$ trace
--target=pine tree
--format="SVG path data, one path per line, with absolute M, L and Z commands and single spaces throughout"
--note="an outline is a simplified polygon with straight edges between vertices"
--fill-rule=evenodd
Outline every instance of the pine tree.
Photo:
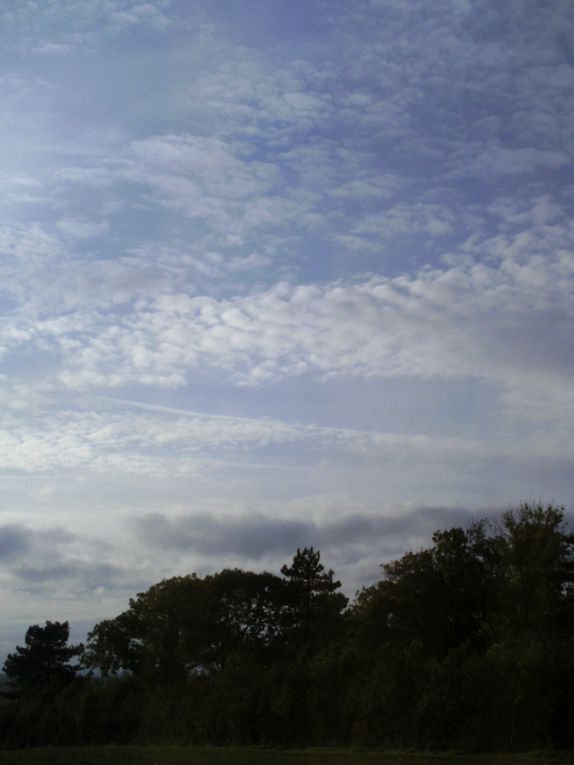
M 335 635 L 341 624 L 341 614 L 347 604 L 347 598 L 337 591 L 341 586 L 341 582 L 334 579 L 334 572 L 330 569 L 326 571 L 320 560 L 320 552 L 311 547 L 298 548 L 291 565 L 284 565 L 281 569 L 281 574 L 286 578 L 287 598 L 288 607 L 286 617 L 288 631 L 294 639 L 300 650 L 307 654 Z
M 29 626 L 25 636 L 25 647 L 17 646 L 15 652 L 8 655 L 2 668 L 10 684 L 20 690 L 34 690 L 63 685 L 71 681 L 75 676 L 78 668 L 68 663 L 82 652 L 82 646 L 68 646 L 69 634 L 69 622 L 47 622 L 44 627 L 37 625 Z

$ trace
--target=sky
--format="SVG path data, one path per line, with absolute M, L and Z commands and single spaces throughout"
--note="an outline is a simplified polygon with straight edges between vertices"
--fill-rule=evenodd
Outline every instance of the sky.
M 74 637 L 126 608 L 129 597 L 167 576 L 233 567 L 277 572 L 299 547 L 314 545 L 350 593 L 380 578 L 380 563 L 427 544 L 433 531 L 488 516 L 524 501 L 555 502 L 572 510 L 574 482 L 574 238 L 574 5 L 568 0 L 157 0 L 2 0 L 0 15 L 0 654 L 13 649 L 29 624 L 69 619 Z

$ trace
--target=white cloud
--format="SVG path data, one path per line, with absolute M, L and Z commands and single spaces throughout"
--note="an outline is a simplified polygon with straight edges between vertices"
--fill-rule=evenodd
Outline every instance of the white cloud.
M 67 55 L 72 52 L 98 45 L 105 38 L 140 26 L 156 32 L 165 32 L 170 26 L 170 19 L 166 12 L 167 4 L 161 1 L 142 3 L 137 0 L 93 0 L 89 2 L 74 0 L 54 0 L 48 3 L 26 2 L 22 3 L 15 0 L 7 0 L 8 7 L 3 14 L 7 43 L 21 53 L 31 52 L 39 55 L 56 56 Z
M 135 404 L 137 414 L 118 414 L 111 411 L 45 411 L 39 408 L 33 416 L 16 410 L 5 418 L 5 428 L 0 433 L 0 471 L 48 472 L 71 469 L 97 473 L 142 473 L 164 475 L 210 470 L 210 459 L 216 468 L 223 454 L 262 453 L 270 447 L 277 446 L 317 455 L 328 452 L 377 460 L 383 457 L 394 462 L 406 461 L 414 452 L 424 461 L 437 461 L 446 454 L 478 457 L 485 454 L 482 444 L 456 439 L 435 439 L 422 435 L 403 435 L 294 424 L 275 420 L 213 415 Z M 118 400 L 115 407 L 127 405 L 131 403 Z
M 0 228 L 0 252 L 4 255 L 26 263 L 38 263 L 56 259 L 66 254 L 66 249 L 59 238 L 50 233 L 37 223 L 28 226 L 8 227 Z
M 149 380 L 149 384 L 182 383 L 194 367 L 205 365 L 220 369 L 242 384 L 260 384 L 288 376 L 309 374 L 324 377 L 363 377 L 482 378 L 505 386 L 533 380 L 565 380 L 571 371 L 567 329 L 573 313 L 570 286 L 574 265 L 573 254 L 564 249 L 541 258 L 537 253 L 538 241 L 517 237 L 487 242 L 500 261 L 490 264 L 462 259 L 446 268 L 421 270 L 417 275 L 392 278 L 374 277 L 357 281 L 304 286 L 280 285 L 248 296 L 219 300 L 203 296 L 172 301 L 168 296 L 148 301 L 134 314 L 116 324 L 94 329 L 74 358 L 68 358 L 61 378 L 72 387 L 94 381 L 96 385 L 118 385 Z
M 371 200 L 384 199 L 391 196 L 395 193 L 404 185 L 404 181 L 396 176 L 388 175 L 379 176 L 381 175 L 368 176 L 359 180 L 347 180 L 337 187 L 330 191 L 331 196 L 338 198 L 358 200 L 365 202 Z
M 490 178 L 500 175 L 530 175 L 534 170 L 555 169 L 563 167 L 571 162 L 571 158 L 567 152 L 554 149 L 504 147 L 492 143 L 487 145 L 473 144 L 468 144 L 451 156 L 451 162 L 454 168 L 449 174 L 453 178 L 467 177 Z
M 75 184 L 80 184 L 99 189 L 107 188 L 113 185 L 117 177 L 111 169 L 96 167 L 62 167 L 55 171 L 55 175 L 56 179 Z
M 190 215 L 200 216 L 221 213 L 221 200 L 249 200 L 269 191 L 277 176 L 277 170 L 271 165 L 256 161 L 246 162 L 235 156 L 230 146 L 220 140 L 190 135 L 168 135 L 152 137 L 132 144 L 130 152 L 139 164 L 123 173 L 128 179 L 141 180 L 157 188 L 161 195 L 166 195 L 166 200 L 186 210 Z
M 368 237 L 376 236 L 378 240 L 382 238 L 392 238 L 406 234 L 423 233 L 430 237 L 440 237 L 454 233 L 455 215 L 450 209 L 437 205 L 417 203 L 413 204 L 399 204 L 391 207 L 381 214 L 369 215 L 362 218 L 352 229 L 353 234 Z
M 68 239 L 73 240 L 79 240 L 92 239 L 108 232 L 110 227 L 108 221 L 94 221 L 87 218 L 64 218 L 56 222 L 56 226 L 64 235 Z
M 32 52 L 37 55 L 52 56 L 56 57 L 65 56 L 72 52 L 73 48 L 72 45 L 68 44 L 48 42 L 42 42 L 33 48 Z

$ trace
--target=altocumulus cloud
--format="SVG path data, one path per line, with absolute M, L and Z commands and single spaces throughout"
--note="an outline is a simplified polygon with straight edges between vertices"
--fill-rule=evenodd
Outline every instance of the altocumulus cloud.
M 373 277 L 365 281 L 306 286 L 279 285 L 261 293 L 230 300 L 197 298 L 175 303 L 159 297 L 124 323 L 95 332 L 74 358 L 69 360 L 61 374 L 63 381 L 72 387 L 89 383 L 121 385 L 143 379 L 160 382 L 170 378 L 183 384 L 187 371 L 203 363 L 222 370 L 241 384 L 258 384 L 296 375 L 373 377 L 481 377 L 505 385 L 517 385 L 522 379 L 565 383 L 573 368 L 567 327 L 574 317 L 574 305 L 569 285 L 574 271 L 574 254 L 566 248 L 542 258 L 537 252 L 546 242 L 535 237 L 509 236 L 485 243 L 499 259 L 494 266 L 465 255 L 453 259 L 449 266 L 391 279 Z M 569 235 L 564 231 L 560 237 L 565 245 Z

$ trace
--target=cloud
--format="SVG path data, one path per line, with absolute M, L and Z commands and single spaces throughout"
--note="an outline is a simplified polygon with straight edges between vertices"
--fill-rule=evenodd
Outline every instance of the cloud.
M 47 472 L 73 469 L 96 473 L 143 473 L 163 475 L 209 470 L 211 459 L 215 468 L 230 455 L 264 454 L 268 449 L 280 449 L 288 453 L 292 450 L 317 458 L 327 454 L 339 455 L 344 458 L 398 463 L 407 462 L 415 453 L 420 464 L 436 463 L 445 458 L 484 459 L 489 452 L 480 442 L 467 439 L 431 437 L 421 434 L 399 434 L 291 423 L 275 419 L 221 416 L 111 399 L 107 407 L 104 399 L 100 411 L 43 411 L 41 404 L 31 416 L 30 405 L 25 412 L 16 410 L 5 418 L 5 429 L 0 435 L 0 468 L 5 471 Z M 136 413 L 116 412 L 127 407 L 136 408 Z
M 486 214 L 498 221 L 494 231 L 479 228 L 437 267 L 425 266 L 417 272 L 391 277 L 376 275 L 305 285 L 284 283 L 227 298 L 194 293 L 197 284 L 262 263 L 256 254 L 228 259 L 214 251 L 201 257 L 169 248 L 144 247 L 114 259 L 76 257 L 69 243 L 105 233 L 106 224 L 85 219 L 62 219 L 70 240 L 65 242 L 57 228 L 51 232 L 38 225 L 5 227 L 0 233 L 5 259 L 1 269 L 5 289 L 15 306 L 0 328 L 0 342 L 6 353 L 43 352 L 44 387 L 63 382 L 69 389 L 120 387 L 133 383 L 171 387 L 184 386 L 199 369 L 204 374 L 220 373 L 233 384 L 265 386 L 287 378 L 342 379 L 394 378 L 445 379 L 482 379 L 499 386 L 506 403 L 525 401 L 527 390 L 569 405 L 568 383 L 572 362 L 567 329 L 574 313 L 569 286 L 574 272 L 570 224 L 558 199 L 545 195 L 527 199 L 500 197 L 488 206 Z M 467 208 L 467 218 L 476 214 L 473 208 Z
M 48 42 L 40 42 L 32 51 L 34 54 L 39 55 L 55 57 L 65 56 L 71 53 L 73 49 L 72 45 L 68 44 Z
M 50 561 L 42 565 L 24 564 L 14 568 L 12 573 L 23 582 L 32 586 L 49 585 L 63 581 L 72 582 L 75 590 L 85 590 L 94 591 L 109 586 L 123 573 L 117 566 L 111 564 L 92 562 L 76 559 L 66 559 L 62 561 Z
M 198 561 L 201 571 L 211 573 L 224 566 L 266 568 L 278 573 L 282 562 L 290 562 L 297 549 L 311 546 L 320 551 L 323 565 L 333 569 L 342 582 L 344 591 L 351 596 L 361 587 L 370 585 L 382 578 L 381 565 L 400 558 L 409 551 L 417 551 L 431 546 L 434 532 L 458 527 L 467 528 L 476 521 L 495 522 L 507 507 L 492 505 L 478 509 L 460 506 L 418 506 L 383 508 L 377 513 L 339 514 L 315 520 L 280 518 L 258 513 L 248 513 L 235 517 L 192 513 L 169 516 L 165 514 L 153 513 L 133 518 L 130 524 L 140 542 L 153 554 L 154 550 L 168 551 L 181 564 L 190 559 Z M 572 520 L 571 514 L 566 514 L 567 522 Z
M 8 524 L 0 527 L 0 561 L 4 561 L 19 557 L 27 553 L 30 547 L 30 534 L 25 531 L 22 527 L 15 525 Z
M 54 174 L 56 179 L 73 184 L 80 184 L 99 189 L 106 188 L 112 186 L 116 177 L 113 171 L 109 168 L 85 167 L 80 167 L 72 166 L 70 167 L 61 167 L 56 170 Z
M 63 56 L 99 44 L 108 37 L 129 31 L 134 28 L 144 28 L 150 31 L 162 33 L 170 27 L 170 17 L 165 13 L 167 4 L 164 0 L 142 3 L 137 0 L 93 0 L 89 3 L 79 3 L 74 0 L 56 0 L 47 4 L 10 2 L 2 15 L 4 35 L 9 46 L 21 53 L 30 52 L 46 56 Z
M 7 578 L 12 587 L 19 590 L 50 591 L 53 587 L 62 588 L 69 593 L 94 592 L 116 587 L 126 575 L 123 569 L 107 558 L 115 553 L 112 546 L 103 544 L 94 538 L 83 539 L 61 527 L 49 526 L 41 529 L 17 523 L 0 525 L 0 569 L 4 587 Z
M 331 520 L 292 520 L 254 513 L 233 517 L 207 515 L 200 513 L 170 517 L 156 512 L 133 519 L 133 525 L 140 540 L 151 549 L 157 548 L 171 551 L 179 555 L 199 555 L 207 559 L 215 558 L 251 561 L 276 560 L 279 555 L 290 558 L 299 547 L 312 546 L 322 551 L 327 560 L 336 559 L 340 562 L 378 556 L 379 561 L 387 560 L 400 550 L 402 555 L 412 544 L 416 548 L 429 542 L 434 530 L 469 524 L 477 516 L 464 508 L 422 507 L 392 516 L 365 514 L 339 515 Z
M 175 300 L 166 296 L 153 299 L 121 324 L 95 329 L 62 370 L 62 381 L 71 388 L 92 384 L 114 386 L 136 381 L 151 384 L 182 384 L 192 369 L 204 365 L 220 370 L 240 384 L 259 385 L 292 376 L 414 378 L 481 378 L 504 386 L 561 381 L 565 385 L 572 364 L 567 327 L 574 311 L 569 286 L 574 267 L 573 254 L 567 249 L 553 249 L 542 258 L 537 251 L 556 237 L 567 246 L 566 231 L 542 231 L 544 239 L 524 234 L 495 237 L 473 248 L 489 249 L 496 261 L 489 263 L 467 257 L 455 258 L 442 268 L 424 268 L 415 275 L 392 278 L 374 276 L 367 279 L 298 286 L 283 283 L 245 297 L 218 300 L 202 296 Z
M 281 210 L 274 212 L 267 205 L 264 211 L 261 206 L 261 198 L 271 192 L 278 176 L 277 168 L 270 164 L 254 160 L 247 162 L 235 155 L 232 147 L 221 140 L 191 135 L 168 135 L 152 137 L 133 143 L 130 148 L 130 154 L 135 160 L 120 171 L 121 176 L 130 181 L 144 184 L 152 188 L 159 202 L 179 210 L 189 216 L 209 220 L 219 228 L 228 227 L 230 234 L 241 233 L 247 221 L 249 225 L 276 223 Z
M 404 180 L 398 177 L 389 174 L 384 176 L 376 175 L 367 176 L 363 179 L 357 180 L 349 180 L 345 181 L 340 185 L 329 192 L 335 198 L 345 198 L 364 201 L 384 199 L 393 196 L 404 184 Z
M 64 218 L 56 222 L 57 227 L 67 239 L 74 241 L 80 241 L 97 237 L 108 232 L 109 228 L 109 221 L 94 221 L 87 218 Z
M 139 505 L 153 509 L 167 505 L 178 508 L 195 498 L 208 513 L 219 504 L 232 515 L 256 505 L 265 514 L 267 506 L 281 496 L 276 512 L 282 514 L 289 496 L 323 496 L 342 511 L 351 499 L 357 513 L 377 505 L 381 496 L 392 502 L 407 497 L 420 502 L 456 503 L 458 490 L 478 502 L 498 495 L 510 500 L 526 488 L 537 493 L 565 498 L 573 465 L 568 449 L 569 427 L 548 429 L 548 420 L 532 417 L 525 433 L 523 420 L 516 422 L 499 412 L 494 438 L 472 437 L 462 429 L 459 436 L 445 435 L 440 425 L 418 422 L 415 415 L 409 424 L 412 432 L 384 432 L 385 413 L 365 404 L 374 426 L 369 430 L 302 424 L 275 419 L 223 416 L 121 400 L 76 400 L 77 410 L 58 411 L 50 398 L 6 416 L 0 438 L 0 473 L 16 503 L 45 507 L 47 513 L 62 513 L 66 507 L 72 515 L 70 528 L 79 535 L 90 519 L 82 513 L 100 497 L 97 513 L 115 525 L 116 510 Z M 64 492 L 61 503 L 51 499 L 53 493 L 20 496 L 31 477 L 55 486 L 62 483 L 70 489 Z M 292 519 L 311 518 L 310 507 L 297 506 Z M 523 407 L 536 405 L 537 401 L 525 401 Z M 462 406 L 459 394 L 452 406 Z M 559 408 L 551 416 L 564 417 Z M 208 510 L 207 497 L 215 498 Z M 114 509 L 106 512 L 106 501 Z
M 452 178 L 469 177 L 478 178 L 482 177 L 491 178 L 498 175 L 530 175 L 535 170 L 558 169 L 571 163 L 572 159 L 567 152 L 550 149 L 506 147 L 493 144 L 487 145 L 468 144 L 458 152 L 453 153 L 451 160 L 454 168 L 449 174 Z
M 3 254 L 23 263 L 38 264 L 47 260 L 54 260 L 64 255 L 66 251 L 64 245 L 58 237 L 45 230 L 41 225 L 34 223 L 29 225 L 7 226 L 0 228 L 0 250 Z
M 455 216 L 453 212 L 444 206 L 419 203 L 420 204 L 399 204 L 389 208 L 384 214 L 377 214 L 366 216 L 351 229 L 353 234 L 370 237 L 375 236 L 378 242 L 383 238 L 389 238 L 393 239 L 404 234 L 423 233 L 428 237 L 442 237 L 454 233 Z
M 159 514 L 150 514 L 136 521 L 136 529 L 141 539 L 149 545 L 167 550 L 186 551 L 194 553 L 200 553 L 205 556 L 230 554 L 258 561 L 263 555 L 282 553 L 303 545 L 309 531 L 309 524 L 297 521 L 284 521 L 261 517 L 233 519 L 218 519 L 208 515 L 198 515 L 180 519 L 174 522 Z
M 170 25 L 170 20 L 163 11 L 165 7 L 166 3 L 130 3 L 124 5 L 125 10 L 117 10 L 111 13 L 109 17 L 109 22 L 110 28 L 114 31 L 121 31 L 128 28 L 143 25 L 155 31 L 161 32 L 167 29 Z

